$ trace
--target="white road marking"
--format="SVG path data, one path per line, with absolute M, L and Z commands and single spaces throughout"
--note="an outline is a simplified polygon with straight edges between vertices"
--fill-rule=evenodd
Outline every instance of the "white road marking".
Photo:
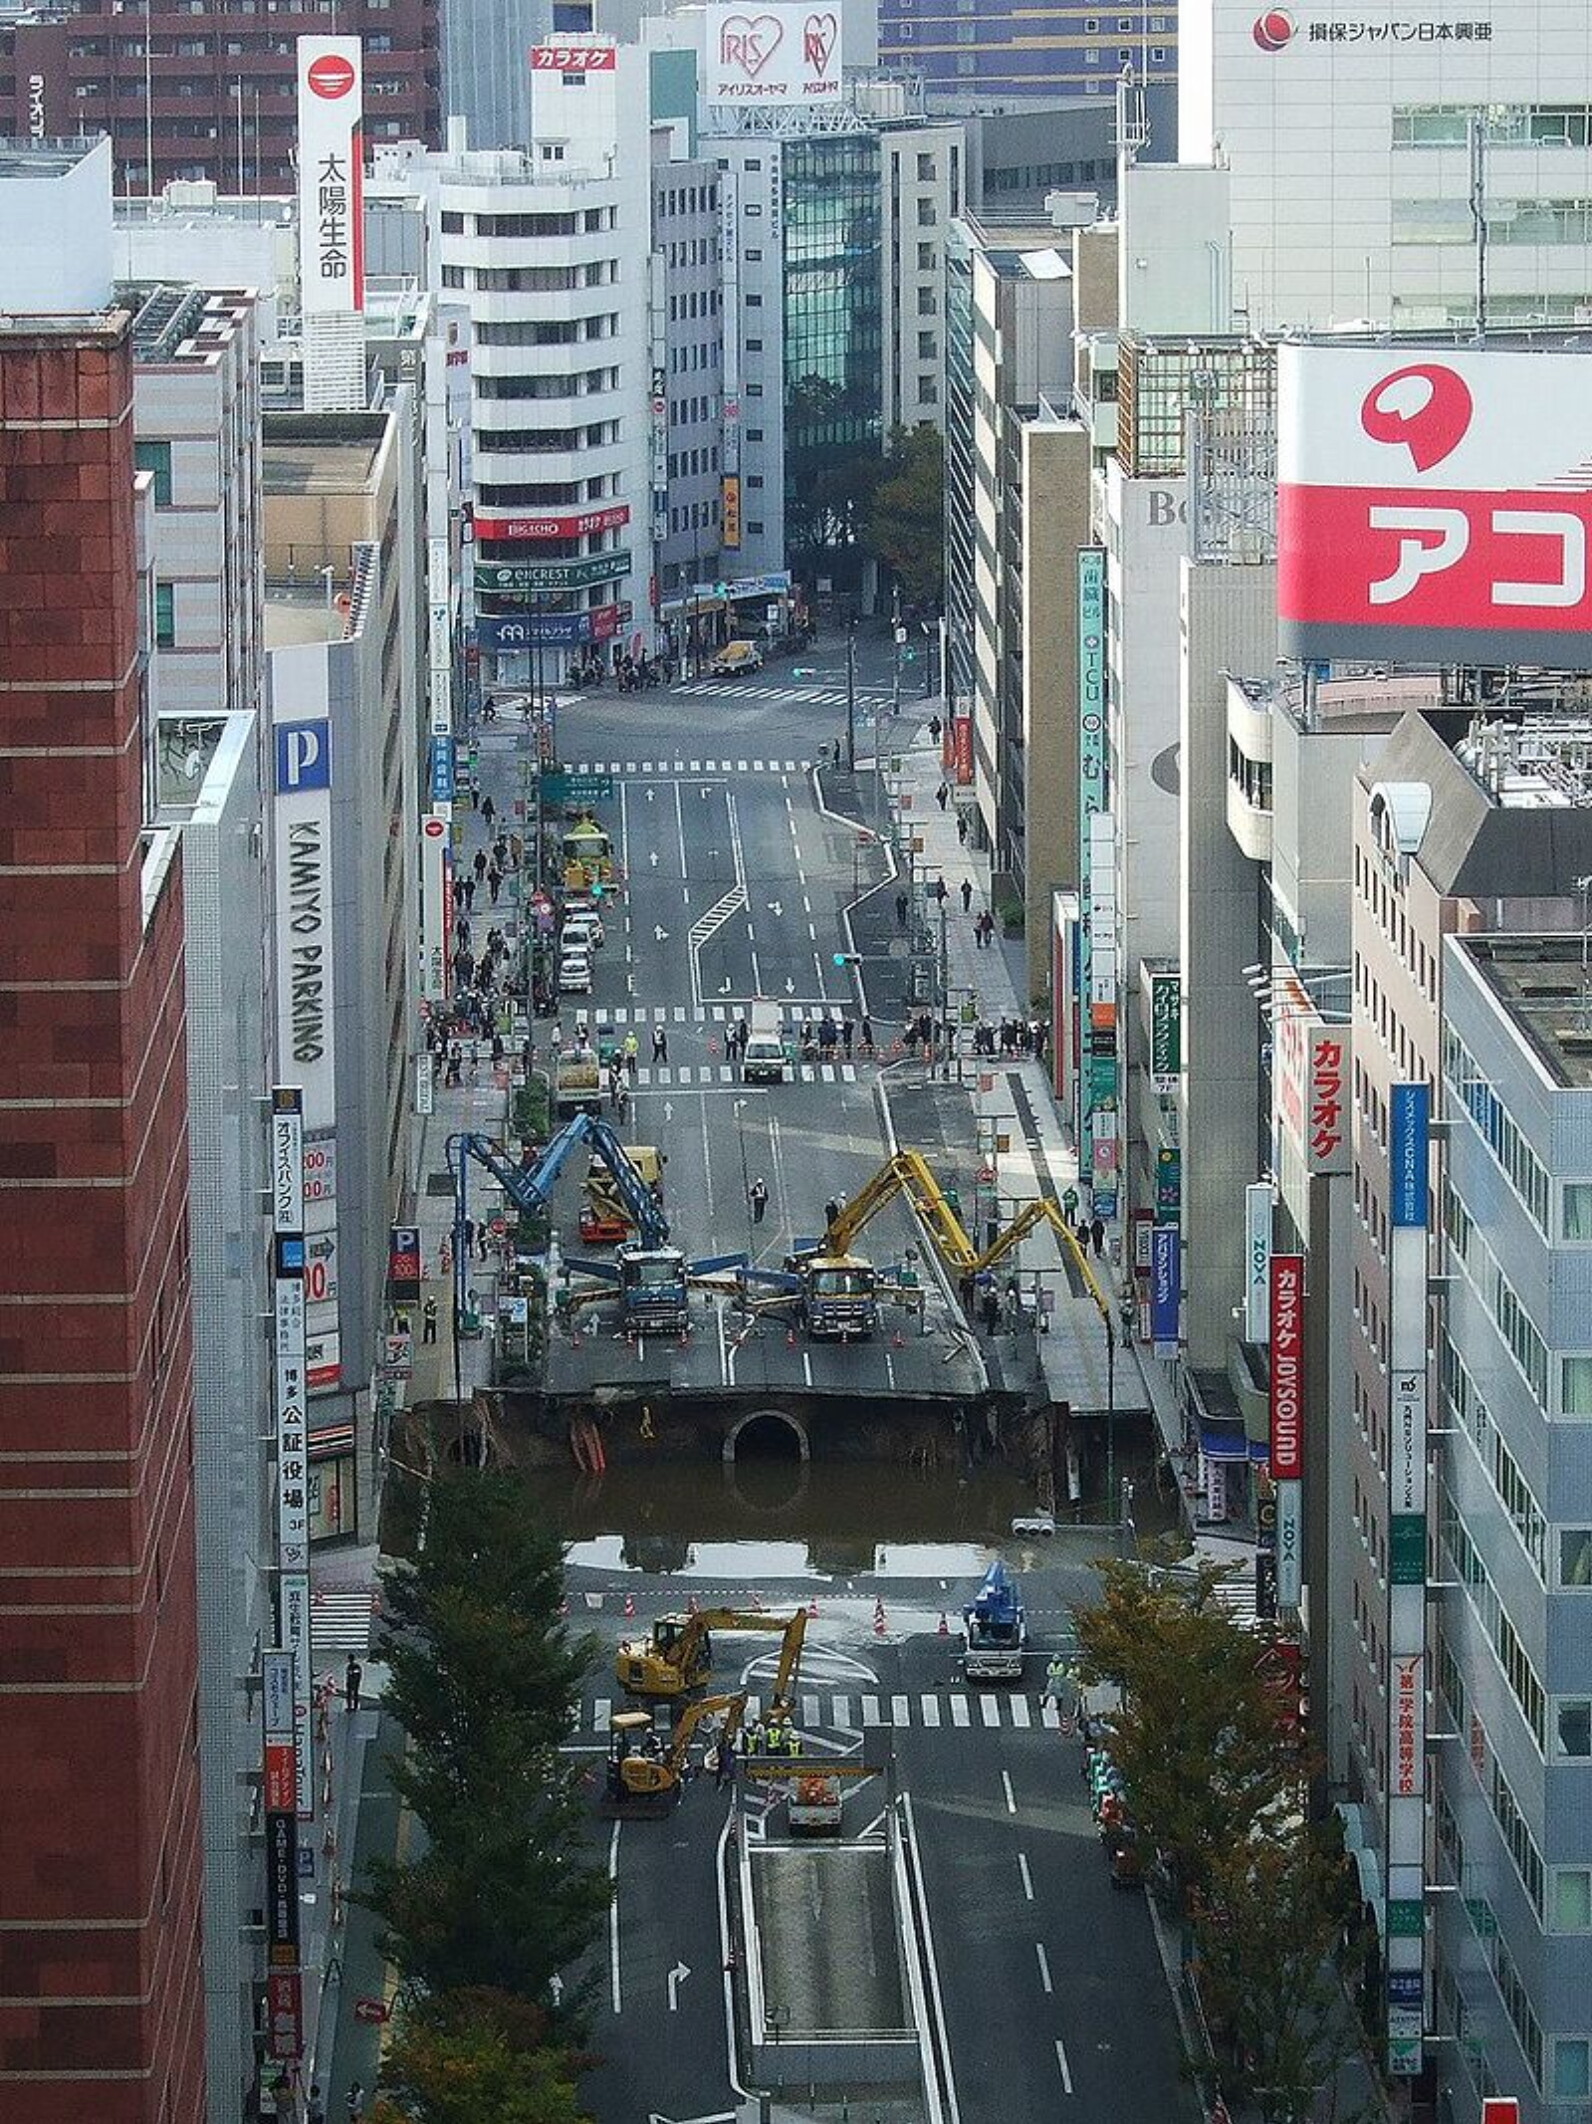
M 999 1699 L 993 1695 L 984 1692 L 979 1698 L 982 1721 L 986 1727 L 997 1727 L 1001 1724 Z
M 1058 2064 L 1062 2079 L 1064 2091 L 1068 2096 L 1072 2096 L 1074 2091 L 1067 2057 L 1062 2039 L 1058 2036 L 1055 2041 Z
M 954 1695 L 949 1698 L 953 1727 L 967 1728 L 970 1723 L 969 1699 L 961 1695 Z
M 1034 1890 L 1028 1861 L 1025 1853 L 1018 1853 L 1017 1858 L 1018 1867 L 1023 1886 L 1025 1899 L 1034 1901 Z
M 905 1695 L 893 1695 L 891 1701 L 891 1723 L 896 1726 L 903 1727 L 910 1725 L 910 1713 L 908 1699 Z
M 880 1700 L 876 1695 L 866 1694 L 861 1697 L 862 1724 L 866 1728 L 878 1727 L 883 1723 L 880 1706 Z
M 610 1897 L 609 1912 L 611 2002 L 613 2011 L 616 2017 L 622 2013 L 622 1998 L 618 1896 L 617 1892 L 619 1840 L 622 1822 L 615 1820 L 610 1842 L 608 1870 L 613 1892 Z
M 1032 1723 L 1031 1709 L 1026 1696 L 1014 1696 L 1011 1702 L 1012 1722 L 1017 1729 L 1029 1729 Z
M 1001 1779 L 1007 1810 L 1010 1814 L 1015 1814 L 1017 1810 L 1016 1803 L 1009 1772 L 1002 1770 Z
M 941 1724 L 940 1704 L 936 1697 L 925 1695 L 920 1698 L 920 1708 L 924 1727 L 937 1730 Z
M 1036 1942 L 1036 1953 L 1038 1961 L 1042 1986 L 1047 1995 L 1053 1995 L 1054 1988 L 1047 1956 L 1043 1943 Z

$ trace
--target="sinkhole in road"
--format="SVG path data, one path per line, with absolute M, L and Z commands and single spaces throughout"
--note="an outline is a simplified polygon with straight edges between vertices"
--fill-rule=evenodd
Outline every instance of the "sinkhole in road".
M 809 1449 L 805 1431 L 797 1419 L 781 1411 L 764 1410 L 751 1413 L 739 1422 L 726 1440 L 726 1458 L 733 1459 L 738 1466 L 751 1461 L 798 1464 L 808 1459 Z

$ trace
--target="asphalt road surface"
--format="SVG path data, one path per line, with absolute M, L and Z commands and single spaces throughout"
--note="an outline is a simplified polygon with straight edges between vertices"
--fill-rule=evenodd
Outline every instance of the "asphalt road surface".
M 1058 1612 L 1020 1687 L 969 1689 L 934 1616 L 972 1588 L 893 1582 L 888 1587 L 891 1622 L 884 1638 L 874 1636 L 871 1587 L 762 1587 L 773 1611 L 815 1591 L 822 1605 L 803 1660 L 797 1704 L 807 1757 L 889 1757 L 890 1773 L 847 1788 L 847 1833 L 877 1832 L 882 1812 L 892 1807 L 925 1899 L 927 1940 L 912 1943 L 926 1982 L 926 2016 L 944 2031 L 950 2124 L 1047 2117 L 1063 2124 L 1194 2124 L 1198 2112 L 1180 2074 L 1176 2023 L 1144 1893 L 1112 1888 L 1082 1786 L 1080 1745 L 1042 1695 L 1044 1658 L 1066 1638 Z M 635 2118 L 709 2119 L 731 2112 L 748 2077 L 732 2055 L 725 1957 L 736 1932 L 723 1880 L 731 1800 L 700 1775 L 665 1819 L 596 1829 L 614 1866 L 616 1919 L 602 1951 L 594 2047 L 603 2057 L 586 2090 L 600 2124 Z M 769 1891 L 776 1943 L 838 2019 L 870 2006 L 885 1957 L 876 1921 L 853 1909 L 839 1926 L 828 1966 L 787 1937 L 803 1886 L 777 1882 Z M 633 1588 L 642 1618 L 682 1598 L 680 1585 L 575 1574 L 581 1588 L 608 1584 L 598 1622 L 607 1647 L 625 1626 L 618 1585 Z M 719 1637 L 720 1682 L 768 1694 L 778 1650 L 734 1635 Z M 617 1701 L 606 1660 L 594 1672 L 573 1744 L 599 1763 L 600 1736 Z M 745 1794 L 755 1865 L 778 1861 L 783 1819 L 762 1793 Z M 1045 1601 L 1088 1589 L 1089 1573 L 1073 1558 L 1044 1575 Z

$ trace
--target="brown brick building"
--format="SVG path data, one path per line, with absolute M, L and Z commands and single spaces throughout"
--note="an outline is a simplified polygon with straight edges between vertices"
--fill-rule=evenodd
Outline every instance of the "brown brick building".
M 293 187 L 296 120 L 296 40 L 299 35 L 353 34 L 364 37 L 365 134 L 368 145 L 402 137 L 440 146 L 442 119 L 438 0 L 335 0 L 330 9 L 303 5 L 178 7 L 152 0 L 151 12 L 57 0 L 0 24 L 0 133 L 18 139 L 112 136 L 117 195 L 157 194 L 170 179 L 211 179 L 225 192 L 283 192 Z
M 113 311 L 76 317 L 0 317 L 0 2118 L 33 2124 L 202 2124 L 204 2113 L 192 1412 L 181 878 L 175 833 L 147 826 L 145 703 L 147 598 L 135 480 L 130 319 Z

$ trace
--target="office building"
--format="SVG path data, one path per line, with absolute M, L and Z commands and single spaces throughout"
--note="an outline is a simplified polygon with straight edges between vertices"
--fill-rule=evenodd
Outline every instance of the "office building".
M 1548 1125 L 1573 1047 L 1578 975 L 1565 970 L 1557 983 L 1565 1013 L 1528 1041 L 1531 998 L 1502 971 L 1516 932 L 1551 933 L 1535 950 L 1544 960 L 1560 940 L 1578 958 L 1592 848 L 1585 723 L 1545 717 L 1451 746 L 1427 718 L 1409 714 L 1361 775 L 1354 823 L 1351 1419 L 1344 1438 L 1352 1520 L 1347 1720 L 1349 1798 L 1362 1809 L 1367 1846 L 1386 1851 L 1391 1811 L 1406 1793 L 1434 1809 L 1439 1865 L 1462 1891 L 1428 1955 L 1437 2005 L 1437 2069 L 1451 2078 L 1456 2117 L 1476 2124 L 1480 2078 L 1527 2097 L 1539 2119 L 1559 2036 L 1584 2036 L 1584 1984 L 1572 1997 L 1556 1980 L 1576 1964 L 1549 1935 L 1545 1852 L 1585 1858 L 1585 1803 L 1571 1810 L 1564 1787 L 1586 1777 L 1559 1738 L 1559 1716 L 1586 1634 L 1574 1602 L 1549 1601 L 1548 1510 L 1583 1511 L 1564 1396 L 1581 1391 L 1572 1352 L 1587 1340 L 1579 1258 L 1563 1237 L 1563 1177 L 1571 1177 L 1576 1139 Z M 1410 1085 L 1442 1089 L 1450 1130 L 1405 1172 Z M 1412 1435 L 1431 1541 L 1404 1555 L 1402 1443 Z M 1396 1597 L 1433 1578 L 1440 1626 L 1412 1648 L 1400 1627 Z M 1426 1852 L 1418 1845 L 1390 1867 L 1388 1953 L 1397 1945 L 1391 1904 L 1410 1900 L 1399 1874 L 1424 1893 Z M 1417 1291 L 1400 1289 L 1398 1233 L 1424 1229 Z M 1445 1300 L 1432 1324 L 1423 1278 L 1442 1269 Z M 1498 1074 L 1484 1085 L 1471 1065 L 1479 1053 Z M 1439 1451 L 1426 1476 L 1428 1420 Z M 1485 1833 L 1467 1779 L 1493 1822 Z M 1411 1407 L 1396 1395 L 1407 1368 Z M 1449 978 L 1461 984 L 1450 1020 Z
M 155 198 L 170 180 L 210 180 L 241 195 L 293 190 L 296 165 L 296 39 L 328 30 L 326 11 L 309 3 L 265 11 L 246 5 L 204 8 L 152 5 L 133 12 L 112 4 L 61 9 L 45 5 L 10 14 L 0 25 L 0 130 L 20 139 L 110 135 L 116 194 Z M 442 127 L 438 0 L 352 0 L 338 10 L 336 29 L 363 38 L 367 144 L 407 138 L 438 145 Z
M 1094 0 L 1066 0 L 1038 9 L 1016 0 L 982 0 L 973 8 L 952 0 L 879 0 L 878 43 L 881 66 L 920 74 L 933 107 L 961 109 L 1067 95 L 1110 99 L 1123 69 L 1131 67 L 1142 81 L 1174 81 L 1178 62 L 1178 0 L 1131 0 L 1131 5 L 1101 6 Z
M 418 488 L 415 388 L 403 384 L 379 412 L 342 415 L 270 413 L 265 422 L 264 511 L 271 744 L 270 824 L 276 1012 L 274 1081 L 303 1087 L 307 1176 L 309 1521 L 312 1541 L 366 1527 L 373 1499 L 371 1383 L 385 1318 L 387 1231 L 400 1215 L 412 1166 L 411 1131 L 419 1018 L 415 1007 L 422 685 L 426 664 L 425 543 Z
M 924 424 L 943 430 L 944 315 L 945 301 L 944 241 L 948 226 L 962 210 L 966 143 L 962 125 L 906 123 L 885 127 L 880 133 L 882 428 L 887 439 L 896 428 L 911 429 Z
M 737 566 L 741 515 L 746 499 L 738 475 L 723 462 L 724 419 L 722 353 L 724 334 L 718 168 L 712 158 L 678 152 L 680 126 L 653 127 L 651 362 L 649 405 L 653 474 L 651 506 L 656 594 L 662 610 L 695 586 L 720 580 L 720 544 L 725 546 L 725 569 Z
M 1402 330 L 1473 324 L 1481 284 L 1490 325 L 1580 321 L 1590 298 L 1587 199 L 1592 193 L 1592 20 L 1582 8 L 1493 0 L 1387 23 L 1346 0 L 1265 15 L 1247 0 L 1181 0 L 1178 151 L 1186 163 L 1221 163 L 1232 175 L 1231 301 L 1250 330 L 1367 322 Z M 1478 257 L 1471 197 L 1472 123 L 1486 208 L 1485 271 Z
M 0 1394 L 0 1565 L 8 1614 L 0 1703 L 0 1846 L 7 1856 L 0 1920 L 11 2006 L 0 2039 L 0 2112 L 39 2124 L 202 2124 L 206 2113 L 194 1479 L 194 1414 L 182 861 L 178 831 L 154 820 L 147 617 L 153 608 L 153 475 L 134 463 L 134 319 L 117 306 L 38 316 L 11 300 L 7 255 L 0 263 L 0 497 L 9 596 L 0 618 L 0 727 L 12 827 L 0 893 L 0 983 L 10 1027 L 0 1076 L 9 1268 L 0 1297 L 7 1356 Z M 104 208 L 103 261 L 109 261 L 110 147 L 6 151 L 7 181 L 39 185 L 87 160 Z
M 1433 1816 L 1441 1884 L 1459 1891 L 1433 1898 L 1436 2029 L 1435 2062 L 1457 2121 L 1474 2124 L 1484 2094 L 1515 2096 L 1523 2124 L 1573 2116 L 1592 2096 L 1592 1849 L 1585 1792 L 1592 1769 L 1592 1444 L 1592 1255 L 1587 1207 L 1592 1198 L 1592 996 L 1583 934 L 1450 935 L 1441 947 L 1441 1106 L 1447 1120 L 1445 1290 L 1439 1362 L 1444 1399 L 1434 1480 L 1435 1590 L 1429 1656 L 1439 1725 L 1454 1738 L 1432 1746 Z M 1561 787 L 1586 775 L 1592 731 L 1574 723 L 1548 734 L 1539 764 L 1558 767 Z M 1532 733 L 1516 759 L 1538 749 Z M 1585 921 L 1576 889 L 1574 927 Z
M 651 161 L 622 139 L 621 126 L 646 104 L 645 56 L 638 49 L 609 47 L 615 64 L 576 76 L 536 76 L 535 153 L 504 150 L 379 157 L 369 194 L 412 192 L 426 202 L 432 292 L 469 315 L 470 491 L 474 537 L 474 624 L 488 682 L 531 685 L 571 653 L 602 657 L 650 642 L 653 508 L 650 333 Z

